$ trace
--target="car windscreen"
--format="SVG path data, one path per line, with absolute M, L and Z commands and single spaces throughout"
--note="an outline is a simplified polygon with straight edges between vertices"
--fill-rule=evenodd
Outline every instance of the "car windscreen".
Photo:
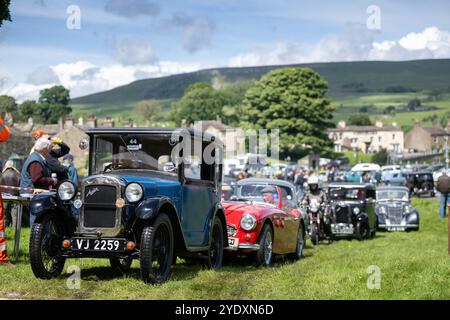
M 377 199 L 378 201 L 389 200 L 394 200 L 407 201 L 409 200 L 409 196 L 408 191 L 404 190 L 383 190 L 381 191 L 377 191 Z
M 170 136 L 146 134 L 103 134 L 94 136 L 94 142 L 92 160 L 92 173 L 98 173 L 110 170 L 129 169 L 145 169 L 170 173 L 176 174 L 177 169 L 171 158 L 172 145 L 169 144 Z
M 331 187 L 329 190 L 329 195 L 330 199 L 335 200 L 364 200 L 365 198 L 365 190 L 362 188 L 356 188 L 336 187 Z

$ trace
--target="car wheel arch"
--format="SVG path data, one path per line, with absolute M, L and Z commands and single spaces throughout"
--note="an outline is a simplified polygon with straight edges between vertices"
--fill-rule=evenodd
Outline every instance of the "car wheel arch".
M 214 220 L 217 217 L 221 220 L 224 238 L 223 240 L 226 247 L 228 244 L 228 238 L 227 225 L 225 216 L 224 211 L 220 208 L 218 208 L 215 212 L 210 221 L 210 232 L 208 242 L 209 246 L 211 244 L 211 240 L 212 228 Z

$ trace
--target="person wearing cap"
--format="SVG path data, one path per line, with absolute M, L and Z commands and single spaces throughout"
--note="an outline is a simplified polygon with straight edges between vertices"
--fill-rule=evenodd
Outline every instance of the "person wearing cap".
M 68 168 L 62 165 L 58 159 L 66 155 L 70 152 L 70 147 L 59 138 L 55 137 L 51 137 L 46 133 L 42 130 L 38 130 L 32 135 L 36 140 L 42 138 L 47 139 L 51 141 L 53 146 L 57 146 L 56 148 L 52 147 L 49 153 L 46 157 L 47 164 L 52 173 L 56 173 L 57 177 L 59 181 L 63 181 L 68 179 Z M 31 154 L 34 150 L 34 146 L 30 153 Z
M 265 203 L 276 205 L 276 202 L 274 198 L 274 193 L 275 191 L 273 187 L 267 186 L 268 187 L 264 187 L 261 191 L 263 195 L 263 199 Z
M 77 186 L 78 184 L 78 175 L 77 170 L 74 165 L 73 163 L 74 157 L 71 153 L 67 154 L 63 157 L 63 164 L 68 170 L 68 179 Z

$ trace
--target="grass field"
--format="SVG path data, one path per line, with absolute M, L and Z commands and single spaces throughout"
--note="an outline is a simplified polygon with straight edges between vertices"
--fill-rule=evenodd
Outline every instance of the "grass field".
M 434 199 L 414 199 L 414 205 L 419 209 L 421 216 L 421 228 L 419 232 L 397 233 L 378 233 L 375 239 L 362 242 L 344 239 L 331 244 L 325 243 L 313 248 L 309 240 L 304 258 L 294 263 L 280 260 L 271 268 L 257 268 L 241 263 L 226 266 L 218 272 L 202 270 L 200 266 L 189 266 L 179 259 L 168 282 L 159 286 L 147 286 L 140 280 L 138 262 L 134 262 L 132 271 L 125 275 L 111 270 L 107 260 L 80 259 L 67 261 L 65 266 L 76 265 L 81 268 L 81 289 L 69 289 L 66 285 L 69 275 L 65 272 L 57 279 L 47 281 L 35 279 L 27 260 L 29 229 L 24 230 L 21 245 L 20 257 L 15 268 L 0 268 L 0 298 L 33 299 L 243 299 L 450 299 L 450 256 L 447 252 L 447 220 L 439 220 L 437 211 L 438 201 Z M 381 288 L 369 290 L 367 286 L 369 266 L 378 266 L 381 271 Z M 12 230 L 7 230 L 9 244 L 12 248 Z

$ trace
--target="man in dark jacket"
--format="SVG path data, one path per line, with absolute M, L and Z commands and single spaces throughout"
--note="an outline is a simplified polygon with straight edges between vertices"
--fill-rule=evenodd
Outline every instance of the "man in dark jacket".
M 441 193 L 439 215 L 441 219 L 445 218 L 447 206 L 450 200 L 450 177 L 448 176 L 446 171 L 443 171 L 443 173 L 438 179 L 436 189 Z

